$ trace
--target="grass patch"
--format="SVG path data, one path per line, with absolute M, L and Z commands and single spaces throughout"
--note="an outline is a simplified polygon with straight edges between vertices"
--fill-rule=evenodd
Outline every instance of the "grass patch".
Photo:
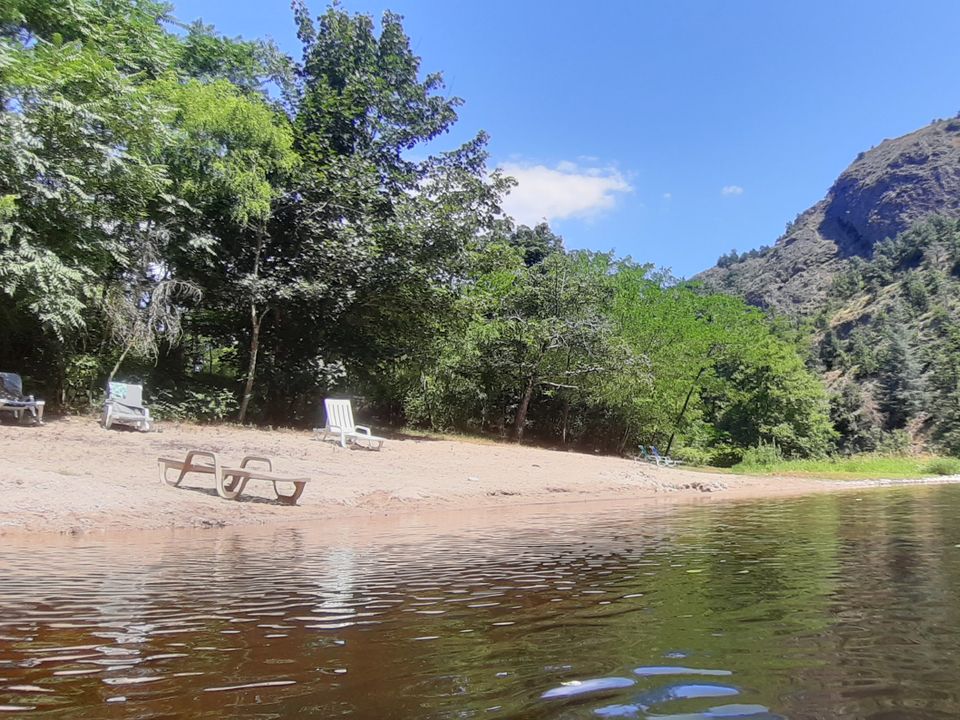
M 960 459 L 954 458 L 938 458 L 928 463 L 925 467 L 925 471 L 931 475 L 947 476 L 960 474 Z
M 920 456 L 906 456 L 865 454 L 846 457 L 804 460 L 786 460 L 764 465 L 746 465 L 741 463 L 730 469 L 736 474 L 771 476 L 781 475 L 788 476 L 848 480 L 891 479 L 907 479 L 960 474 L 960 459 L 928 455 Z

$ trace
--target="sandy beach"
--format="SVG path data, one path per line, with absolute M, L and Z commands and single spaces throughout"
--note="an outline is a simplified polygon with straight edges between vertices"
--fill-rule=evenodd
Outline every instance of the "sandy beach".
M 0 533 L 82 533 L 145 529 L 215 527 L 309 521 L 354 516 L 384 516 L 413 511 L 474 509 L 605 500 L 689 502 L 795 494 L 865 485 L 791 478 L 746 477 L 659 467 L 627 459 L 496 443 L 400 436 L 391 438 L 380 452 L 313 440 L 311 432 L 163 423 L 152 433 L 101 429 L 93 419 L 78 417 L 52 420 L 42 427 L 0 425 Z M 246 454 L 273 457 L 276 472 L 312 478 L 295 508 L 276 502 L 271 484 L 251 481 L 239 502 L 217 497 L 211 476 L 191 475 L 177 489 L 159 482 L 157 456 L 183 456 L 189 448 L 210 450 L 235 463 Z

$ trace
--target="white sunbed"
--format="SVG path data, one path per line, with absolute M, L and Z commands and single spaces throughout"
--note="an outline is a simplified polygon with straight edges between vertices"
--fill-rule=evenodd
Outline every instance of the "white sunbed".
M 104 406 L 101 418 L 101 423 L 105 429 L 109 429 L 113 424 L 120 424 L 131 425 L 142 431 L 146 432 L 151 429 L 151 420 L 149 410 L 143 405 L 142 396 L 142 386 L 110 381 L 108 385 L 108 394 Z
M 324 399 L 326 419 L 326 425 L 322 428 L 314 428 L 317 439 L 323 440 L 332 435 L 338 438 L 341 446 L 346 447 L 349 442 L 359 443 L 366 442 L 370 448 L 376 443 L 376 449 L 380 450 L 386 439 L 372 435 L 370 427 L 355 424 L 350 400 L 344 399 Z
M 177 488 L 188 473 L 214 475 L 218 496 L 227 499 L 238 499 L 250 480 L 256 480 L 272 482 L 277 499 L 286 504 L 294 505 L 302 494 L 310 478 L 306 477 L 280 475 L 273 473 L 272 461 L 267 457 L 245 456 L 238 467 L 224 466 L 216 453 L 193 449 L 188 451 L 184 459 L 164 457 L 158 457 L 159 474 L 162 482 Z M 282 493 L 278 487 L 282 484 L 292 484 L 295 490 L 289 494 Z M 179 475 L 174 481 L 167 476 L 169 469 L 180 470 Z M 262 463 L 267 467 L 263 470 L 247 467 L 250 462 Z M 199 457 L 210 462 L 198 462 L 193 459 Z

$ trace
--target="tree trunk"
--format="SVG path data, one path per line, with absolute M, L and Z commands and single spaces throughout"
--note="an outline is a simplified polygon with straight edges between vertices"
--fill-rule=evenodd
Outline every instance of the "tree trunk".
M 124 349 L 117 361 L 113 367 L 108 377 L 107 382 L 108 386 L 111 381 L 112 382 L 121 365 L 128 353 L 132 346 L 128 344 Z
M 102 325 L 101 336 L 96 354 L 98 358 L 105 356 L 109 340 L 109 324 L 104 316 L 104 309 L 108 285 L 105 283 L 101 291 L 100 305 L 101 323 Z M 93 399 L 97 391 L 98 377 L 99 373 L 94 371 L 91 375 L 87 391 L 87 396 L 88 404 L 93 405 Z M 61 404 L 66 404 L 65 389 L 64 387 L 64 396 Z M 117 369 L 116 366 L 110 376 L 111 380 Z
M 702 367 L 696 376 L 687 394 L 684 402 L 675 422 L 673 431 L 671 433 L 666 447 L 665 454 L 669 455 L 671 450 L 672 444 L 675 438 L 677 430 L 688 407 L 690 401 L 700 379 L 707 369 L 707 367 Z
M 426 375 L 421 372 L 420 380 L 424 407 L 426 409 L 427 417 L 427 422 L 430 430 L 435 430 L 435 425 L 433 415 L 433 411 L 429 393 L 428 381 Z
M 239 420 L 240 424 L 244 424 L 250 399 L 251 399 L 255 380 L 260 331 L 263 315 L 258 315 L 256 305 L 251 302 L 251 339 L 249 360 L 244 391 L 239 410 Z
M 571 404 L 570 394 L 568 392 L 564 394 L 564 402 L 562 426 L 562 445 L 566 445 L 568 432 L 569 415 Z M 572 364 L 572 350 L 568 347 L 566 357 L 565 370 L 569 372 Z
M 536 382 L 536 374 L 531 374 L 528 379 L 522 398 L 515 417 L 515 438 L 517 442 L 521 442 L 523 437 L 524 427 L 531 399 Z
M 255 294 L 250 303 L 251 333 L 250 354 L 244 391 L 239 410 L 239 421 L 242 425 L 245 421 L 250 399 L 252 395 L 255 379 L 260 330 L 262 322 L 267 310 L 258 315 Z M 255 279 L 259 279 L 259 266 L 264 240 L 264 231 L 257 232 L 257 243 L 252 274 Z

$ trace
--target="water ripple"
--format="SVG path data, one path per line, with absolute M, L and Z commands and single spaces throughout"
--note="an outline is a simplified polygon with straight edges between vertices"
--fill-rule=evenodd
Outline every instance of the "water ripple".
M 855 497 L 844 495 L 682 509 L 609 509 L 557 515 L 546 508 L 523 523 L 465 520 L 455 534 L 421 527 L 408 536 L 389 528 L 371 536 L 332 542 L 325 528 L 229 530 L 159 537 L 129 543 L 98 540 L 24 547 L 5 541 L 0 551 L 0 711 L 42 718 L 106 717 L 106 703 L 120 703 L 139 717 L 282 717 L 551 718 L 620 717 L 689 719 L 810 720 L 833 717 L 929 719 L 960 716 L 955 678 L 960 674 L 960 552 L 960 490 L 944 487 Z M 711 681 L 720 676 L 735 678 L 735 685 Z

